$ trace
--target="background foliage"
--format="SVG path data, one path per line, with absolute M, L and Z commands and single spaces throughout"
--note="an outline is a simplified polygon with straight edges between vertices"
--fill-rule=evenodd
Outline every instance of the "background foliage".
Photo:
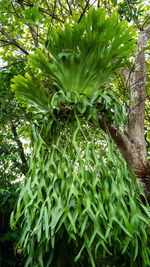
M 29 155 L 25 155 L 22 143 L 20 140 L 29 137 L 26 131 L 27 123 L 29 123 L 25 115 L 25 110 L 18 103 L 14 95 L 10 89 L 10 84 L 14 73 L 18 74 L 20 73 L 25 74 L 24 69 L 25 65 L 21 63 L 18 68 L 16 66 L 12 66 L 8 69 L 9 68 L 3 69 L 0 73 L 0 83 L 1 81 L 0 98 L 0 201 L 0 242 L 0 265 L 5 267 L 10 266 L 23 266 L 24 262 L 23 258 L 20 253 L 14 254 L 15 246 L 19 240 L 20 232 L 20 227 L 15 231 L 10 230 L 10 215 L 14 207 L 19 195 L 20 189 L 20 184 L 19 180 L 22 180 L 28 168 L 26 159 Z

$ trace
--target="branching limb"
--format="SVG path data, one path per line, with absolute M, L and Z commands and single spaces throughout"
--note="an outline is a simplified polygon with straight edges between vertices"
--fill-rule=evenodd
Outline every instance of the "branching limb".
M 66 0 L 69 10 L 71 17 L 72 15 L 72 10 L 70 4 L 68 0 Z
M 86 3 L 86 5 L 78 21 L 78 24 L 80 22 L 83 16 L 88 8 L 89 4 L 89 0 L 87 0 Z
M 13 44 L 14 45 L 26 55 L 30 55 L 29 54 L 23 46 L 21 45 L 15 40 L 2 28 L 0 31 L 2 35 L 3 35 L 8 39 L 10 44 L 12 45 Z M 7 39 L 6 42 L 8 43 Z
M 135 24 L 140 31 L 142 30 L 142 28 L 139 24 L 138 20 L 135 14 L 131 3 L 130 0 L 127 0 L 127 4 L 130 11 Z
M 118 130 L 112 125 L 110 125 L 103 119 L 102 115 L 98 112 L 97 114 L 100 128 L 107 134 L 110 134 L 113 140 L 117 146 L 119 150 L 128 163 L 129 163 L 128 157 L 131 152 L 130 147 L 131 149 L 131 144 L 127 136 Z
M 0 70 L 2 70 L 6 68 L 10 68 L 8 67 L 19 64 L 25 61 L 27 61 L 27 59 L 23 59 L 23 60 L 18 61 L 8 65 L 1 67 L 0 66 Z

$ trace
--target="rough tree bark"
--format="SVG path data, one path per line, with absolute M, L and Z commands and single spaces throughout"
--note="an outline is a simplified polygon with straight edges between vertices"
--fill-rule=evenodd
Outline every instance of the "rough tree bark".
M 135 62 L 134 71 L 131 72 L 129 69 L 123 70 L 123 74 L 130 90 L 130 103 L 128 121 L 128 125 L 126 131 L 123 133 L 117 130 L 116 130 L 114 126 L 108 126 L 112 138 L 126 161 L 135 173 L 137 178 L 141 183 L 143 189 L 147 197 L 149 204 L 150 202 L 150 163 L 148 160 L 145 140 L 144 135 L 144 123 L 145 111 L 146 89 L 146 68 L 145 53 L 142 49 L 146 47 L 147 42 L 150 37 L 150 27 L 147 27 L 146 29 L 140 32 L 140 36 L 138 40 L 135 58 Z M 102 117 L 98 113 L 99 125 L 105 132 L 106 130 L 105 124 Z

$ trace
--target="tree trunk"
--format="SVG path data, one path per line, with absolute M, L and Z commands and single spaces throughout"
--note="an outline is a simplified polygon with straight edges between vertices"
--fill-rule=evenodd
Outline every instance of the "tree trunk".
M 28 165 L 25 157 L 24 150 L 22 144 L 22 143 L 19 138 L 17 134 L 16 128 L 12 121 L 10 121 L 11 130 L 13 134 L 14 138 L 14 139 L 16 142 L 19 150 L 20 158 L 22 162 L 23 166 L 24 164 L 23 173 L 26 174 L 28 167 Z
M 137 43 L 137 48 L 135 58 L 135 64 L 134 71 L 131 72 L 129 69 L 123 70 L 123 74 L 125 78 L 127 85 L 130 90 L 130 104 L 128 118 L 128 125 L 126 130 L 123 135 L 123 133 L 119 131 L 113 126 L 108 126 L 110 134 L 121 153 L 126 161 L 133 170 L 141 183 L 142 187 L 147 198 L 150 204 L 150 163 L 148 160 L 144 135 L 144 123 L 145 111 L 146 89 L 146 71 L 145 52 L 142 50 L 146 47 L 148 39 L 150 36 L 150 32 L 149 27 L 142 31 L 141 31 L 139 39 Z M 102 117 L 98 113 L 98 118 L 100 127 L 107 133 L 107 130 L 104 122 Z

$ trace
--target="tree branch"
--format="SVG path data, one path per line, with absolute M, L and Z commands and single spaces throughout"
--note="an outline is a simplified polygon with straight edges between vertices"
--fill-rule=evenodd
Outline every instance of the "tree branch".
M 24 60 L 21 60 L 17 62 L 15 62 L 11 64 L 1 67 L 0 66 L 0 70 L 4 69 L 17 64 L 21 63 L 25 61 L 27 61 L 27 59 L 22 59 Z
M 127 0 L 127 4 L 133 18 L 135 24 L 140 31 L 142 30 L 142 27 L 140 26 L 136 16 L 133 11 L 133 9 L 131 5 L 130 0 Z
M 60 22 L 64 23 L 66 21 L 64 21 L 59 18 L 57 17 L 59 16 L 57 16 L 52 13 L 51 13 L 45 9 L 40 7 L 39 6 L 39 11 L 42 13 L 49 15 L 51 17 L 53 18 L 51 19 L 55 19 Z M 26 2 L 24 2 L 25 7 L 26 6 L 33 7 L 36 6 L 34 4 L 30 4 Z
M 27 24 L 28 28 L 29 27 L 34 43 L 36 48 L 37 47 L 38 49 L 39 46 L 38 41 L 38 37 L 34 30 L 33 26 Z M 19 4 L 23 11 L 25 10 L 24 5 L 22 1 L 18 1 Z
M 80 22 L 87 9 L 89 5 L 89 0 L 87 0 L 86 5 L 78 21 L 78 24 Z
M 14 45 L 26 55 L 30 55 L 29 54 L 22 45 L 21 45 L 15 40 L 2 28 L 0 31 L 0 32 L 11 42 L 9 43 Z
M 51 16 L 53 20 L 54 19 L 62 23 L 66 22 L 64 21 L 56 16 L 56 15 L 50 13 L 46 10 L 42 8 L 39 8 L 39 12 L 40 10 L 41 12 L 46 14 L 50 16 L 50 18 Z
M 145 152 L 146 145 L 144 140 L 144 147 L 142 146 L 143 144 L 139 144 L 136 139 L 131 141 L 131 137 L 125 132 L 124 134 L 118 130 L 112 125 L 107 124 L 107 123 L 100 114 L 99 112 L 98 115 L 98 119 L 100 128 L 107 134 L 110 134 L 114 142 L 122 155 L 128 164 L 133 170 L 134 171 L 136 176 L 140 181 L 144 190 L 145 190 L 147 182 L 148 182 L 146 179 L 148 171 L 150 165 Z
M 68 1 L 69 0 L 66 0 L 69 10 L 71 16 L 72 16 L 72 12 L 70 4 Z
M 110 134 L 113 140 L 117 146 L 120 152 L 129 164 L 128 156 L 130 152 L 131 155 L 131 144 L 127 136 L 118 130 L 112 125 L 111 125 L 105 121 L 100 113 L 98 112 L 97 114 L 100 128 L 107 134 Z

